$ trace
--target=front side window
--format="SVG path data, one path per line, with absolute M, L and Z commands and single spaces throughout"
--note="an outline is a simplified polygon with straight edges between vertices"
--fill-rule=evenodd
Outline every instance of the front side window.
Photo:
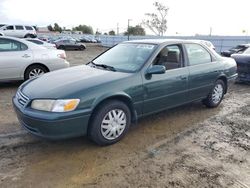
M 180 45 L 167 45 L 169 46 L 165 46 L 159 53 L 154 61 L 154 64 L 157 65 L 161 65 L 165 66 L 166 70 L 169 70 L 179 68 L 183 66 L 182 61 L 182 51 Z
M 187 52 L 189 63 L 190 66 L 195 65 L 208 63 L 213 61 L 212 60 L 210 53 L 204 48 L 201 45 L 197 44 L 185 44 L 185 45 Z
M 0 39 L 0 52 L 15 51 L 19 51 L 28 49 L 27 48 L 27 46 L 17 41 L 6 39 Z
M 15 26 L 16 30 L 24 30 L 24 27 L 20 25 L 17 25 Z
M 117 71 L 126 72 L 134 72 L 140 69 L 148 59 L 155 49 L 157 45 L 151 44 L 130 43 L 125 43 L 123 44 L 119 44 L 116 46 L 112 48 L 100 56 L 93 60 L 93 63 L 98 64 L 102 64 L 114 67 Z
M 14 30 L 14 27 L 10 25 L 11 26 L 7 26 L 6 29 L 9 30 Z

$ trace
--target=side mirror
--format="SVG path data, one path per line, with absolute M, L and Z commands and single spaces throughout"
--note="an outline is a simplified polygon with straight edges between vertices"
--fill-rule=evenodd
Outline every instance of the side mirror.
M 152 67 L 148 68 L 147 72 L 145 73 L 149 75 L 154 74 L 164 74 L 166 70 L 165 66 L 161 65 L 153 65 Z

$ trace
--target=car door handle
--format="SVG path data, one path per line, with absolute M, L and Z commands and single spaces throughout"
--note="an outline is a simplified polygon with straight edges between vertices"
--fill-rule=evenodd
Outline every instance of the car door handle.
M 188 78 L 185 76 L 181 76 L 177 77 L 180 78 L 182 80 L 186 80 Z
M 25 54 L 21 57 L 26 58 L 28 58 L 31 57 L 27 54 Z

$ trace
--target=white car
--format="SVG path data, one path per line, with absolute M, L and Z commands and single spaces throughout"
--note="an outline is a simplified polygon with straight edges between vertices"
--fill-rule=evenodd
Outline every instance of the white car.
M 66 60 L 66 56 L 65 51 L 61 50 L 54 49 L 54 50 L 46 48 L 24 40 L 10 37 L 0 37 L 0 80 L 26 80 L 35 77 L 39 76 L 47 72 L 69 67 L 69 63 Z
M 25 25 L 5 25 L 1 27 L 0 28 L 0 36 L 5 36 L 3 35 L 7 36 L 23 38 L 35 38 L 37 35 L 35 28 L 31 26 Z
M 212 42 L 205 40 L 200 40 L 196 39 L 198 40 L 189 40 L 195 42 L 199 42 L 205 45 L 211 49 L 215 50 L 215 47 L 212 43 Z
M 26 40 L 35 44 L 40 45 L 46 48 L 51 49 L 56 49 L 56 45 L 51 43 L 46 42 L 36 38 L 27 38 L 24 40 Z

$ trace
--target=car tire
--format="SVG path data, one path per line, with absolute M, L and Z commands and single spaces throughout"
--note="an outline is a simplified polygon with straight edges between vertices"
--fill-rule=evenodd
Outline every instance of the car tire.
M 23 37 L 25 38 L 35 38 L 35 36 L 31 34 L 28 34 Z
M 95 110 L 93 115 L 91 119 L 90 126 L 88 130 L 88 137 L 97 144 L 102 146 L 114 144 L 122 139 L 129 129 L 131 122 L 131 114 L 130 110 L 126 104 L 120 101 L 116 100 L 109 100 L 105 102 Z
M 79 46 L 81 47 L 79 49 L 83 51 L 83 50 L 87 49 L 83 46 Z
M 57 49 L 65 50 L 65 47 L 61 45 L 57 47 L 59 48 Z
M 214 108 L 218 106 L 221 102 L 224 96 L 226 90 L 226 86 L 224 82 L 225 81 L 223 81 L 219 79 L 219 80 L 216 81 L 213 88 L 206 99 L 204 101 L 203 99 L 203 104 L 210 108 Z
M 24 80 L 26 80 L 36 77 L 41 76 L 41 75 L 46 73 L 47 72 L 49 71 L 46 68 L 46 67 L 39 65 L 33 65 L 29 67 L 28 67 L 25 72 L 24 76 Z

